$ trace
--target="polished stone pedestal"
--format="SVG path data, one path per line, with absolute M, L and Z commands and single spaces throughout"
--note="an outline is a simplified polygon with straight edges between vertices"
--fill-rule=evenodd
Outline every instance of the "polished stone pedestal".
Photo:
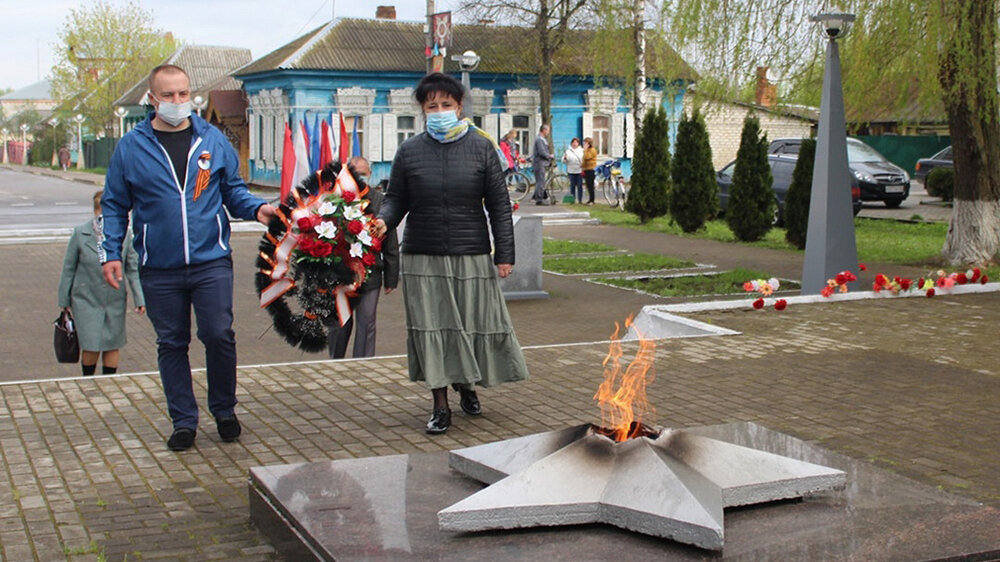
M 448 469 L 448 453 L 429 453 L 252 468 L 250 472 L 250 510 L 252 522 L 268 536 L 275 548 L 289 560 L 425 560 L 429 559 L 510 560 L 575 559 L 583 560 L 644 559 L 700 560 L 706 557 L 747 560 L 880 560 L 989 559 L 1000 556 L 1000 511 L 956 497 L 749 422 L 685 429 L 692 433 L 846 471 L 846 489 L 795 500 L 725 510 L 725 548 L 716 553 L 603 525 L 592 525 L 474 533 L 439 531 L 437 512 L 483 489 L 483 485 Z

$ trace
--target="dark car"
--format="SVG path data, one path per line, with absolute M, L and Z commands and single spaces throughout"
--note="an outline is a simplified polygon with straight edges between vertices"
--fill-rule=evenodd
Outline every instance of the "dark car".
M 889 161 L 876 150 L 857 139 L 847 138 L 848 163 L 851 173 L 852 185 L 859 188 L 862 201 L 882 201 L 888 208 L 897 208 L 908 197 L 910 188 L 910 179 L 906 171 Z M 771 142 L 768 150 L 769 154 L 798 154 L 802 139 L 796 138 L 778 139 Z
M 793 172 L 797 162 L 797 156 L 789 154 L 783 155 L 769 155 L 768 159 L 772 174 L 772 186 L 777 204 L 774 216 L 773 225 L 783 225 L 785 200 L 792 178 Z M 729 193 L 732 183 L 733 173 L 737 162 L 733 161 L 717 172 L 717 182 L 719 189 L 719 202 L 720 210 L 724 213 L 728 206 Z M 853 212 L 856 216 L 861 208 L 860 194 L 856 185 L 852 184 L 851 189 Z
M 914 178 L 924 182 L 930 171 L 936 168 L 953 168 L 952 146 L 949 146 L 928 158 L 919 159 L 916 164 Z

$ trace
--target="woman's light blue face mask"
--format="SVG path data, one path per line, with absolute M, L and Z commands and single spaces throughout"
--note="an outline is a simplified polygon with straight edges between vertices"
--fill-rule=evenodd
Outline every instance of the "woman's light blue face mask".
M 429 132 L 445 133 L 457 125 L 459 121 L 456 110 L 447 110 L 426 114 L 426 126 Z

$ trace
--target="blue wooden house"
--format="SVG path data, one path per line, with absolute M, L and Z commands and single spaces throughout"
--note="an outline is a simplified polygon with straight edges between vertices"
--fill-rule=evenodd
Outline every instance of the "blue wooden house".
M 279 186 L 284 124 L 305 121 L 310 125 L 331 117 L 336 131 L 342 114 L 349 135 L 356 129 L 362 155 L 372 162 L 374 181 L 386 177 L 398 144 L 424 129 L 421 112 L 413 97 L 413 88 L 426 71 L 424 24 L 386 19 L 335 19 L 238 70 L 233 76 L 241 80 L 248 100 L 249 154 L 249 182 L 260 185 Z M 452 46 L 445 58 L 445 71 L 459 77 L 460 71 L 450 56 L 472 49 L 482 60 L 470 75 L 471 97 L 464 102 L 465 115 L 471 115 L 476 124 L 497 138 L 511 129 L 516 130 L 523 152 L 528 153 L 541 122 L 538 81 L 533 69 L 537 67 L 534 35 L 530 29 L 489 25 L 454 25 Z M 623 159 L 623 174 L 629 176 L 634 126 L 621 78 L 612 71 L 595 80 L 595 63 L 589 55 L 593 32 L 575 30 L 563 49 L 555 55 L 552 85 L 552 131 L 555 154 L 560 155 L 573 137 L 592 137 L 601 156 Z M 694 74 L 685 64 L 679 77 L 649 80 L 647 107 L 662 104 L 672 120 L 679 119 L 684 91 Z

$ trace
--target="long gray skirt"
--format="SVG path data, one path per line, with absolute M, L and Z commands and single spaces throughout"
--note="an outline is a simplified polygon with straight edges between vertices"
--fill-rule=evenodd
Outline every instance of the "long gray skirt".
M 412 381 L 426 381 L 430 389 L 441 388 L 454 383 L 473 383 L 486 387 L 512 381 L 525 380 L 528 376 L 526 364 L 513 328 L 493 264 L 489 254 L 464 256 L 403 254 L 401 271 L 406 315 L 409 376 Z

